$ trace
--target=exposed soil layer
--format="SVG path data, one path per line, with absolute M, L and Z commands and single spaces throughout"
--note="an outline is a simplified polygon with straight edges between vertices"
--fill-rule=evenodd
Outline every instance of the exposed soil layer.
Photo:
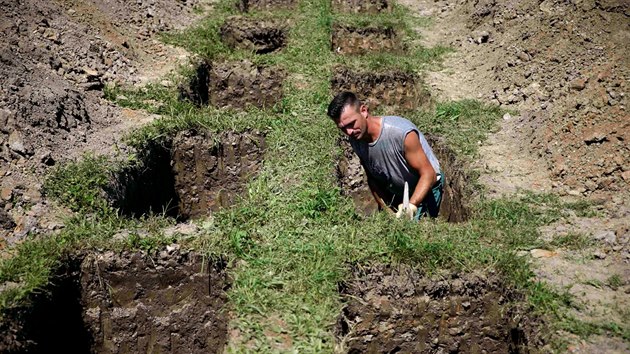
M 50 211 L 51 206 L 41 192 L 43 177 L 51 166 L 77 158 L 89 151 L 114 155 L 121 135 L 142 123 L 138 117 L 146 117 L 150 115 L 117 107 L 103 98 L 103 88 L 108 84 L 138 84 L 146 79 L 147 67 L 155 78 L 179 60 L 168 54 L 177 50 L 155 39 L 155 33 L 184 28 L 202 15 L 194 10 L 202 10 L 208 0 L 173 1 L 169 0 L 135 1 L 117 0 L 67 0 L 49 1 L 27 0 L 0 1 L 0 177 L 1 199 L 6 202 L 2 207 L 16 224 L 12 229 L 0 229 L 0 248 L 23 240 L 26 236 L 57 230 L 62 223 Z
M 108 193 L 114 205 L 127 215 L 137 216 L 152 212 L 165 213 L 183 220 L 207 215 L 223 207 L 228 207 L 243 190 L 245 185 L 257 172 L 262 164 L 263 154 L 265 149 L 264 136 L 258 132 L 246 132 L 242 133 L 226 132 L 215 134 L 204 131 L 187 130 L 179 133 L 173 138 L 160 144 L 154 143 L 139 154 L 143 161 L 140 165 L 123 170 L 115 178 Z
M 152 352 L 189 353 L 215 353 L 222 352 L 227 340 L 227 316 L 223 308 L 226 302 L 225 291 L 228 285 L 224 262 L 210 263 L 199 255 L 185 251 L 180 251 L 178 245 L 172 245 L 161 251 L 148 254 L 144 252 L 92 254 L 67 262 L 52 282 L 49 289 L 34 296 L 29 307 L 3 314 L 1 349 L 2 353 L 48 353 L 53 352 L 76 353 L 129 353 Z
M 451 85 L 472 88 L 472 97 L 480 97 L 521 112 L 520 133 L 521 143 L 535 156 L 543 158 L 554 180 L 554 187 L 560 194 L 583 195 L 607 198 L 609 194 L 627 190 L 630 182 L 630 116 L 628 112 L 630 72 L 630 25 L 630 2 L 625 0 L 489 1 L 468 0 L 463 1 L 443 0 L 424 4 L 417 1 L 407 2 L 421 12 L 432 11 L 439 17 L 436 21 L 444 29 L 431 35 L 436 39 L 433 44 L 441 41 L 458 49 L 450 70 L 453 75 L 437 77 L 437 82 L 451 82 Z
M 521 300 L 518 294 L 505 288 L 498 280 L 475 275 L 454 275 L 436 280 L 425 278 L 420 273 L 405 266 L 378 266 L 367 268 L 355 268 L 350 280 L 341 286 L 341 293 L 346 303 L 338 322 L 339 351 L 351 353 L 529 353 L 543 347 L 533 319 L 514 302 Z
M 181 88 L 181 97 L 200 105 L 205 105 L 209 104 L 221 108 L 236 108 L 243 109 L 249 106 L 255 106 L 261 108 L 269 108 L 281 100 L 283 96 L 283 91 L 282 87 L 286 74 L 283 69 L 255 65 L 247 60 L 237 62 L 203 63 L 198 66 L 196 76 L 192 79 L 188 88 Z
M 263 135 L 257 132 L 236 133 L 230 132 L 223 133 L 218 136 L 219 143 L 215 143 L 215 137 L 208 133 L 189 131 L 185 131 L 178 134 L 173 141 L 173 148 L 172 159 L 176 192 L 179 198 L 179 215 L 183 218 L 187 218 L 205 215 L 224 207 L 229 207 L 238 195 L 244 191 L 244 187 L 251 178 L 256 175 L 262 165 L 265 148 L 265 140 Z
M 264 54 L 276 51 L 286 46 L 286 31 L 283 25 L 277 22 L 269 21 L 254 20 L 239 16 L 229 17 L 220 30 L 221 37 L 224 43 L 233 48 L 243 49 L 253 51 L 258 54 Z
M 265 10 L 284 9 L 293 8 L 297 4 L 297 0 L 240 0 L 237 5 L 240 11 L 244 12 L 248 12 L 254 10 Z
M 438 136 L 430 134 L 424 134 L 439 162 L 441 170 L 444 177 L 444 192 L 440 208 L 439 216 L 450 222 L 459 222 L 466 221 L 471 215 L 471 211 L 470 206 L 474 197 L 473 191 L 469 187 L 471 178 L 468 173 L 469 167 L 465 162 L 458 158 L 453 150 L 449 148 L 445 140 Z
M 341 54 L 364 54 L 376 52 L 402 52 L 404 48 L 393 28 L 385 27 L 366 27 L 360 28 L 338 24 L 334 24 L 332 31 L 332 45 L 331 49 L 336 53 Z
M 347 137 L 344 136 L 339 139 L 338 143 L 341 148 L 341 155 L 337 161 L 336 170 L 338 180 L 338 184 L 341 190 L 341 194 L 345 196 L 350 196 L 353 200 L 357 213 L 365 215 L 372 215 L 378 211 L 378 206 L 374 200 L 367 183 L 367 178 L 361 164 L 359 157 L 353 151 Z
M 343 91 L 350 91 L 356 93 L 358 97 L 372 108 L 388 107 L 395 111 L 413 110 L 421 106 L 427 105 L 430 101 L 430 93 L 422 88 L 418 78 L 412 74 L 399 71 L 375 72 L 354 71 L 347 68 L 338 68 L 331 80 L 331 85 L 333 93 L 337 93 Z
M 364 13 L 370 13 L 372 14 L 384 12 L 391 11 L 391 6 L 388 0 L 333 0 L 332 3 L 334 11 L 341 12 Z
M 440 207 L 439 216 L 449 222 L 460 222 L 465 221 L 472 215 L 469 206 L 472 195 L 471 191 L 467 188 L 469 178 L 466 173 L 466 167 L 440 137 L 429 135 L 425 135 L 440 163 L 441 170 L 445 177 L 445 181 L 443 199 Z M 353 199 L 357 212 L 364 215 L 371 215 L 376 212 L 378 208 L 369 189 L 366 176 L 359 159 L 353 151 L 347 137 L 339 138 L 339 144 L 342 149 L 342 154 L 338 160 L 336 168 L 339 186 L 343 195 L 349 196 Z

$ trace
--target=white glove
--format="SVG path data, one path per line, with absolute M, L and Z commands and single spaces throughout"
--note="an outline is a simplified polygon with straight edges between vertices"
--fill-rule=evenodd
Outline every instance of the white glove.
M 413 204 L 409 204 L 409 207 L 405 210 L 403 206 L 403 204 L 399 204 L 398 208 L 397 209 L 396 218 L 400 218 L 404 216 L 408 217 L 411 220 L 413 220 L 415 215 L 417 211 L 417 207 Z

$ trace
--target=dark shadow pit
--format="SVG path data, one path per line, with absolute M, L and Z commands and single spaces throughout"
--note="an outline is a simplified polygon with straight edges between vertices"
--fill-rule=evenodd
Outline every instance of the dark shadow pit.
M 535 320 L 526 313 L 524 306 L 518 304 L 524 297 L 504 287 L 499 280 L 473 275 L 451 275 L 446 279 L 437 281 L 426 278 L 416 271 L 402 265 L 397 267 L 381 266 L 353 269 L 351 279 L 339 287 L 345 305 L 337 323 L 338 352 L 355 353 L 525 353 L 542 346 Z
M 333 10 L 337 12 L 358 13 L 365 13 L 374 14 L 391 11 L 391 3 L 387 0 L 332 0 L 332 4 Z
M 235 62 L 201 63 L 196 70 L 196 74 L 192 79 L 188 88 L 180 87 L 180 95 L 182 99 L 187 99 L 198 105 L 210 105 L 220 108 L 231 108 L 244 109 L 251 105 L 260 108 L 269 108 L 280 102 L 283 96 L 283 84 L 286 74 L 283 69 L 256 65 L 249 61 L 244 60 Z
M 468 189 L 470 177 L 466 173 L 466 164 L 458 159 L 442 138 L 436 136 L 424 134 L 437 157 L 446 180 L 443 197 L 438 217 L 449 222 L 464 222 L 471 216 L 470 204 L 474 194 Z M 337 162 L 336 170 L 338 182 L 342 195 L 350 196 L 353 200 L 358 214 L 368 216 L 374 214 L 378 209 L 368 186 L 366 177 L 359 159 L 353 151 L 348 139 L 344 136 L 339 139 L 339 143 L 342 153 Z
M 297 0 L 239 0 L 237 4 L 238 9 L 242 12 L 257 11 L 265 11 L 283 9 L 290 9 L 295 7 L 297 3 Z
M 265 147 L 265 139 L 262 133 L 254 131 L 240 133 L 228 132 L 213 134 L 206 131 L 186 130 L 160 143 L 152 143 L 139 153 L 143 162 L 140 167 L 134 166 L 119 172 L 107 192 L 114 205 L 125 215 L 138 216 L 151 212 L 158 213 L 164 212 L 168 215 L 184 220 L 208 215 L 212 212 L 231 205 L 239 194 L 243 192 L 247 183 L 256 175 L 262 164 Z
M 253 20 L 239 16 L 234 16 L 227 19 L 220 30 L 222 41 L 231 48 L 249 50 L 259 54 L 265 54 L 274 52 L 279 50 L 286 46 L 286 30 L 280 23 L 272 21 Z
M 385 27 L 366 27 L 360 28 L 338 24 L 334 24 L 332 30 L 332 45 L 331 49 L 336 53 L 341 54 L 364 54 L 378 52 L 401 53 L 404 48 L 393 28 Z
M 353 92 L 372 109 L 386 107 L 393 111 L 410 111 L 422 106 L 428 106 L 430 102 L 430 93 L 422 87 L 420 80 L 415 75 L 401 71 L 372 72 L 356 71 L 346 68 L 337 68 L 331 80 L 331 88 L 334 94 L 343 91 L 349 91 Z
M 223 351 L 227 341 L 227 314 L 225 310 L 227 282 L 224 260 L 211 263 L 200 255 L 178 249 L 175 244 L 162 251 L 149 254 L 142 252 L 116 254 L 112 252 L 101 254 L 90 254 L 74 258 L 64 263 L 45 291 L 37 293 L 30 299 L 30 306 L 11 310 L 3 315 L 1 325 L 0 353 L 124 353 L 219 353 Z

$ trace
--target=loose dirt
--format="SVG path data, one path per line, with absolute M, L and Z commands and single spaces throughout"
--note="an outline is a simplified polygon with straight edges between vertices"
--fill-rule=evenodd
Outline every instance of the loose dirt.
M 115 154 L 118 150 L 120 137 L 130 130 L 152 120 L 155 116 L 118 107 L 103 98 L 103 87 L 110 84 L 133 85 L 156 79 L 181 63 L 188 55 L 181 50 L 172 48 L 158 41 L 155 36 L 159 31 L 179 29 L 189 25 L 201 16 L 192 10 L 204 10 L 208 3 L 204 0 L 177 2 L 159 0 L 129 2 L 116 0 L 64 1 L 11 1 L 0 2 L 0 169 L 2 198 L 0 204 L 15 227 L 0 230 L 0 248 L 21 240 L 30 233 L 48 232 L 60 228 L 61 219 L 52 217 L 51 207 L 41 195 L 41 179 L 48 169 L 60 162 L 78 158 L 85 152 Z
M 332 51 L 339 54 L 360 54 L 358 55 L 377 52 L 402 52 L 404 47 L 393 28 L 385 27 L 368 27 L 360 28 L 338 24 L 334 24 L 332 31 Z
M 225 291 L 228 286 L 223 262 L 210 263 L 201 256 L 187 251 L 181 251 L 176 243 L 158 252 L 114 253 L 90 254 L 69 260 L 46 292 L 34 296 L 31 307 L 27 309 L 17 309 L 10 314 L 14 321 L 3 321 L 3 325 L 11 324 L 9 328 L 3 328 L 0 346 L 2 352 L 30 353 L 57 352 L 133 353 L 152 351 L 179 353 L 221 353 L 227 341 L 227 314 L 224 308 L 226 301 Z
M 521 353 L 534 352 L 542 347 L 541 336 L 535 329 L 535 319 L 511 302 L 519 300 L 520 295 L 506 288 L 497 280 L 475 275 L 453 275 L 436 279 L 425 278 L 418 272 L 402 265 L 397 267 L 387 266 L 356 267 L 350 280 L 340 286 L 346 303 L 338 322 L 337 329 L 340 342 L 336 351 L 351 353 L 442 353 L 446 352 L 479 353 Z
M 428 46 L 449 44 L 458 50 L 446 59 L 442 68 L 427 75 L 427 81 L 438 98 L 450 100 L 468 98 L 481 99 L 520 112 L 504 116 L 499 132 L 490 135 L 488 141 L 481 148 L 477 167 L 483 172 L 479 178 L 492 198 L 528 191 L 557 193 L 570 202 L 579 196 L 589 196 L 591 203 L 596 204 L 597 217 L 572 216 L 540 230 L 545 240 L 584 235 L 591 244 L 577 250 L 561 246 L 546 253 L 532 253 L 537 276 L 561 290 L 568 289 L 578 304 L 573 315 L 585 321 L 600 324 L 612 321 L 627 326 L 626 302 L 630 275 L 628 249 L 630 214 L 627 192 L 628 144 L 627 84 L 628 80 L 628 57 L 621 54 L 628 51 L 629 15 L 627 1 L 531 1 L 509 2 L 483 1 L 400 1 L 420 16 L 434 16 L 435 24 L 429 28 L 417 29 L 423 36 L 422 43 Z M 574 352 L 625 352 L 630 349 L 621 338 L 609 335 L 596 335 L 583 339 L 562 331 L 557 337 L 570 341 L 567 350 Z M 620 280 L 612 287 L 610 278 Z

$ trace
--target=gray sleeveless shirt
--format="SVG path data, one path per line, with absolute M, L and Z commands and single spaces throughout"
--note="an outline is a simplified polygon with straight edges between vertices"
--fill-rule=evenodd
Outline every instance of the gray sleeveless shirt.
M 353 139 L 350 139 L 351 146 L 359 158 L 366 171 L 381 189 L 401 198 L 404 191 L 404 184 L 407 180 L 411 196 L 419 179 L 419 175 L 417 171 L 409 166 L 404 155 L 404 140 L 408 133 L 414 131 L 418 134 L 422 148 L 436 173 L 440 173 L 440 165 L 435 155 L 424 136 L 413 123 L 404 118 L 396 116 L 383 116 L 380 136 L 372 143 Z

